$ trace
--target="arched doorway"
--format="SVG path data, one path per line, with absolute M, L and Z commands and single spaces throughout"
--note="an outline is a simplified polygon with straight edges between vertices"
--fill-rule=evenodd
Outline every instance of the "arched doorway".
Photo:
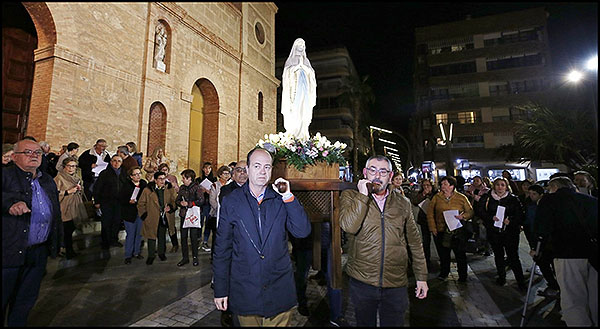
M 217 92 L 215 86 L 208 80 L 203 78 L 196 81 L 192 87 L 192 103 L 190 109 L 189 150 L 188 148 L 188 167 L 194 170 L 198 176 L 201 176 L 201 169 L 204 162 L 211 162 L 214 170 L 218 164 L 218 153 L 219 101 Z
M 27 134 L 26 130 L 28 121 L 34 72 L 34 51 L 37 47 L 38 41 L 35 26 L 28 12 L 20 2 L 2 2 L 2 9 L 2 113 L 2 143 L 15 143 Z
M 150 110 L 148 132 L 147 154 L 149 157 L 153 153 L 156 148 L 162 148 L 165 152 L 166 137 L 166 133 L 167 113 L 164 105 L 159 102 L 154 102 L 151 106 Z

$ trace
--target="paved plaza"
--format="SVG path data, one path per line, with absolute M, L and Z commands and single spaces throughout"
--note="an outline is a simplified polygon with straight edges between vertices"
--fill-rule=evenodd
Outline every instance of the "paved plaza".
M 108 251 L 102 251 L 97 244 L 99 232 L 91 232 L 76 239 L 80 255 L 77 260 L 50 259 L 47 274 L 43 281 L 38 301 L 29 318 L 29 326 L 220 326 L 220 313 L 213 304 L 213 291 L 210 286 L 211 272 L 209 253 L 200 251 L 200 266 L 194 267 L 189 264 L 182 267 L 175 266 L 181 257 L 180 253 L 167 253 L 167 261 L 156 260 L 152 266 L 145 265 L 145 260 L 133 259 L 131 266 L 123 263 L 123 248 L 112 248 Z M 434 266 L 428 280 L 429 290 L 426 300 L 418 300 L 411 294 L 409 311 L 405 315 L 405 326 L 520 326 L 525 292 L 519 291 L 511 271 L 507 273 L 507 284 L 502 287 L 496 285 L 493 257 L 469 254 L 469 275 L 467 283 L 459 283 L 454 262 L 450 276 L 446 281 L 438 280 L 437 254 L 433 247 L 432 254 Z M 547 285 L 540 276 L 536 276 L 530 297 L 527 326 L 565 326 L 560 319 L 560 307 L 556 301 L 536 296 L 535 292 Z M 292 326 L 328 326 L 328 307 L 326 295 L 326 286 L 319 286 L 315 280 L 309 280 L 307 292 L 311 314 L 307 318 L 294 310 Z M 354 325 L 354 308 L 348 296 L 348 277 L 344 275 L 344 298 L 343 307 L 347 323 Z M 522 236 L 520 250 L 523 269 L 529 268 L 531 264 L 524 236 Z M 414 290 L 414 277 L 410 277 L 409 292 Z M 310 276 L 317 272 L 311 269 Z M 343 265 L 347 259 L 343 254 Z

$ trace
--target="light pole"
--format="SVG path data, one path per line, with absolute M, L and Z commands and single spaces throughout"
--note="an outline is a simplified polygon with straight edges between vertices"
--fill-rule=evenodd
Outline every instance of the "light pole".
M 453 123 L 450 123 L 449 130 L 448 138 L 446 138 L 446 136 L 444 128 L 444 123 L 440 121 L 439 126 L 442 138 L 443 144 L 446 145 L 447 154 L 446 167 L 446 175 L 454 176 L 454 162 L 452 158 L 452 139 L 453 127 Z

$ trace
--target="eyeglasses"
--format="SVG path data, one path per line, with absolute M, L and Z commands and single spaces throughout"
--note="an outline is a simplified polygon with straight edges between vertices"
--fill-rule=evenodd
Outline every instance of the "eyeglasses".
M 232 174 L 229 172 L 223 172 L 222 175 L 227 175 L 225 176 L 230 175 Z
M 138 176 L 142 174 L 139 172 L 135 173 L 132 173 L 131 176 Z
M 234 171 L 238 173 L 245 172 L 243 173 L 247 173 L 247 172 L 246 168 L 238 167 L 233 169 L 235 170 Z
M 388 170 L 383 168 L 382 169 L 378 169 L 374 167 L 371 167 L 367 169 L 367 172 L 371 175 L 376 175 L 378 172 L 380 176 L 384 176 L 388 175 L 391 171 Z
M 78 166 L 76 165 L 67 165 L 65 167 L 71 168 L 75 168 Z
M 14 152 L 14 154 L 23 154 L 27 156 L 32 156 L 32 154 L 36 156 L 37 157 L 41 156 L 43 153 L 44 152 L 40 149 L 34 151 L 26 149 L 27 150 L 25 150 L 21 152 Z

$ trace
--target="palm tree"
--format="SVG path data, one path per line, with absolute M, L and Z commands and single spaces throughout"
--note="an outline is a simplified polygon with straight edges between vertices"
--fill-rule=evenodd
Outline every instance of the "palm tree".
M 594 131 L 593 124 L 589 119 L 590 114 L 583 110 L 573 109 L 559 111 L 537 103 L 528 103 L 530 104 L 516 107 L 530 113 L 527 118 L 517 121 L 514 141 L 514 145 L 501 148 L 507 158 L 526 158 L 532 160 L 550 160 L 556 163 L 563 163 L 571 170 L 575 170 L 590 166 L 597 166 L 597 136 Z
M 375 100 L 375 98 L 372 87 L 368 83 L 369 76 L 363 76 L 362 78 L 356 75 L 350 75 L 342 79 L 340 101 L 342 104 L 350 107 L 353 113 L 354 124 L 353 131 L 354 140 L 353 155 L 353 169 L 354 177 L 357 177 L 358 173 L 358 156 L 359 150 L 368 148 L 366 139 L 364 138 L 366 129 L 364 129 L 365 125 L 360 125 L 360 123 L 364 123 L 363 117 Z

